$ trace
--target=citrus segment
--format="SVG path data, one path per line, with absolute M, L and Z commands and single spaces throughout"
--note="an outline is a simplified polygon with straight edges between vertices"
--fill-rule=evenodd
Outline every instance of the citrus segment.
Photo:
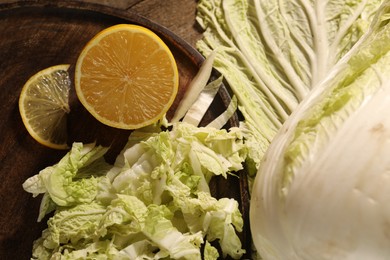
M 38 72 L 27 81 L 23 87 L 19 99 L 19 111 L 23 122 L 30 135 L 37 141 L 42 144 L 51 148 L 60 149 L 67 149 L 67 130 L 66 115 L 70 112 L 69 103 L 70 80 L 68 72 L 69 64 L 63 64 L 50 67 Z
M 173 103 L 178 90 L 178 72 L 175 60 L 170 50 L 162 40 L 154 33 L 148 29 L 140 26 L 127 24 L 121 24 L 107 28 L 96 35 L 84 48 L 77 61 L 75 75 L 75 87 L 78 98 L 84 106 L 96 119 L 105 124 L 113 127 L 125 129 L 135 129 L 154 123 L 163 117 Z

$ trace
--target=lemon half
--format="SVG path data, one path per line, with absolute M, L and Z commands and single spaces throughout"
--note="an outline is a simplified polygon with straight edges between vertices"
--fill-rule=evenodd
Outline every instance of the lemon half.
M 77 96 L 86 109 L 99 121 L 109 126 L 124 129 L 134 129 L 146 126 L 156 122 L 163 117 L 173 103 L 178 90 L 178 71 L 174 56 L 160 37 L 150 30 L 141 26 L 129 24 L 119 24 L 105 29 L 99 33 L 86 44 L 77 61 L 75 73 L 75 87 Z

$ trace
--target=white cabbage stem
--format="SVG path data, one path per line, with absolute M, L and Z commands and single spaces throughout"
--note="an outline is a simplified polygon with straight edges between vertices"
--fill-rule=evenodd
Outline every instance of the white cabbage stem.
M 314 154 L 309 154 L 300 168 L 295 171 L 287 191 L 280 192 L 280 179 L 283 173 L 280 168 L 284 147 L 288 138 L 282 134 L 272 144 L 254 184 L 251 207 L 251 227 L 254 241 L 264 259 L 288 259 L 293 260 L 318 259 L 389 259 L 390 255 L 390 89 L 390 80 L 386 79 L 372 97 L 367 97 L 360 107 L 351 114 L 328 140 L 326 145 Z

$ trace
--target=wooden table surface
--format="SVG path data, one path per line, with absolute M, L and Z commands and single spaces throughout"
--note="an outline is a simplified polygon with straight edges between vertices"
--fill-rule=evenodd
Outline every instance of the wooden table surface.
M 186 41 L 193 46 L 195 46 L 196 41 L 201 38 L 201 30 L 199 26 L 195 21 L 197 0 L 77 0 L 77 1 L 104 5 L 136 13 L 157 23 L 167 28 Z M 0 0 L 0 3 L 9 3 L 18 2 L 18 0 Z M 36 0 L 34 2 L 40 2 Z

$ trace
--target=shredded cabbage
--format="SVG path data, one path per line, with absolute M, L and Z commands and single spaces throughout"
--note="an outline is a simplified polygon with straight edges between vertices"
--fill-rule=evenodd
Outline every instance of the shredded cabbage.
M 91 144 L 74 143 L 68 154 L 58 163 L 43 170 L 38 174 L 27 179 L 23 185 L 24 189 L 34 195 L 44 194 L 39 220 L 50 212 L 54 214 L 48 218 L 48 227 L 42 233 L 42 237 L 35 241 L 33 249 L 33 259 L 49 259 L 53 258 L 80 259 L 200 259 L 203 254 L 206 259 L 217 259 L 220 253 L 213 245 L 218 242 L 223 257 L 229 256 L 238 260 L 245 252 L 237 234 L 243 230 L 243 221 L 237 200 L 226 198 L 217 199 L 212 196 L 208 185 L 212 177 L 218 175 L 226 177 L 242 169 L 246 154 L 242 133 L 237 127 L 227 130 L 193 126 L 182 122 L 173 125 L 172 131 L 161 131 L 147 128 L 134 131 L 130 136 L 127 144 L 112 166 L 104 162 L 104 154 L 108 149 Z

